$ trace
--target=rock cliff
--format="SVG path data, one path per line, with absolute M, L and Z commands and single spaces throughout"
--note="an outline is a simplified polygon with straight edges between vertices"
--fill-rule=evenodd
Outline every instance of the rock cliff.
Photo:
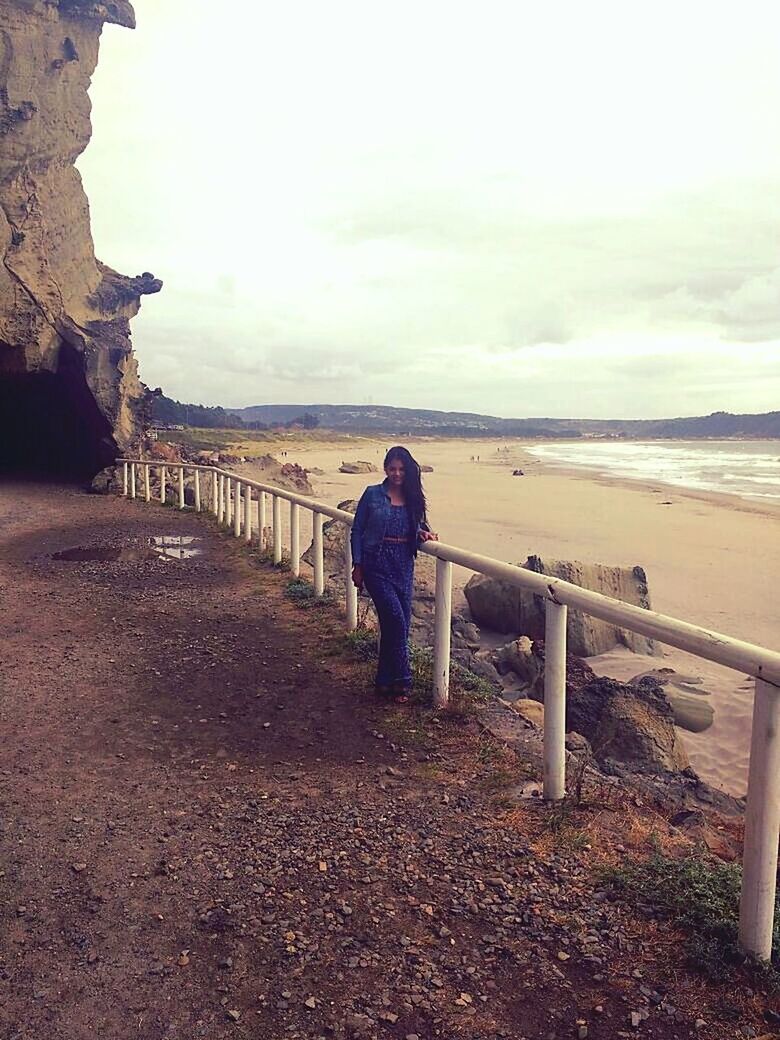
M 529 591 L 481 574 L 474 574 L 464 589 L 472 615 L 477 623 L 495 631 L 527 636 L 532 639 L 544 639 L 545 618 L 543 598 Z M 651 609 L 646 575 L 642 567 L 625 568 L 541 558 L 533 555 L 520 565 L 535 572 L 548 575 L 646 609 Z M 567 648 L 576 655 L 586 657 L 599 654 L 621 643 L 638 654 L 658 654 L 658 648 L 647 638 L 599 620 L 571 608 L 568 613 L 567 632 Z
M 128 0 L 0 0 L 0 355 L 0 469 L 43 470 L 89 476 L 133 444 L 146 391 L 140 381 L 130 339 L 129 319 L 138 312 L 142 295 L 159 291 L 161 282 L 148 273 L 132 278 L 121 275 L 95 259 L 87 200 L 74 162 L 89 142 L 91 130 L 88 90 L 98 57 L 100 35 L 105 21 L 134 28 L 134 11 Z

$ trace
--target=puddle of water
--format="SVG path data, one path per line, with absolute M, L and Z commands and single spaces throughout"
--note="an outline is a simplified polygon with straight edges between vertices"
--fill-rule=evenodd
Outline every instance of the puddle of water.
M 90 561 L 109 562 L 119 560 L 128 549 L 124 547 L 110 546 L 104 547 L 89 546 L 70 548 L 53 554 L 52 558 L 56 560 L 69 561 Z
M 183 536 L 168 535 L 151 537 L 144 544 L 112 546 L 78 546 L 53 553 L 52 558 L 59 561 L 80 562 L 88 561 L 105 562 L 127 561 L 131 562 L 149 559 L 182 560 L 201 555 L 203 551 L 200 545 L 202 539 L 192 536 Z
M 204 551 L 199 547 L 203 539 L 193 536 L 158 536 L 150 539 L 149 543 L 155 553 L 164 558 L 171 559 L 186 559 L 201 555 Z

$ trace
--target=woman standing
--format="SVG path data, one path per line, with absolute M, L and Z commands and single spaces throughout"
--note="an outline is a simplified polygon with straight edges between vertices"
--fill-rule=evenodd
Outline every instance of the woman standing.
M 422 486 L 420 467 L 406 448 L 395 446 L 388 451 L 384 460 L 385 480 L 380 484 L 367 487 L 358 504 L 351 533 L 353 567 L 352 580 L 358 589 L 366 588 L 375 605 L 380 625 L 380 642 L 376 686 L 377 694 L 393 697 L 399 703 L 407 702 L 411 684 L 408 643 L 412 607 L 414 562 L 419 543 L 439 537 L 428 528 L 425 497 Z

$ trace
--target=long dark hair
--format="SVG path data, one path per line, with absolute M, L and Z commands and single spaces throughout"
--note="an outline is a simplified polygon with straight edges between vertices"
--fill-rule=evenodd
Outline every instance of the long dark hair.
M 404 467 L 404 482 L 403 486 L 407 506 L 414 520 L 415 526 L 427 523 L 427 504 L 422 485 L 420 466 L 408 450 L 401 446 L 393 446 L 386 454 L 383 465 L 386 470 L 390 462 L 396 459 L 402 462 Z

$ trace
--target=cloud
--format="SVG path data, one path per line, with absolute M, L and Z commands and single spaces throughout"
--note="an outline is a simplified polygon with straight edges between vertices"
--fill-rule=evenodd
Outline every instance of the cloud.
M 236 405 L 277 400 L 378 400 L 480 411 L 615 414 L 627 407 L 661 409 L 664 414 L 744 406 L 751 384 L 755 408 L 770 407 L 777 382 L 758 348 L 780 339 L 780 293 L 775 216 L 780 210 L 780 139 L 776 136 L 778 10 L 747 0 L 750 16 L 716 0 L 702 31 L 702 5 L 662 4 L 636 34 L 635 15 L 617 0 L 567 6 L 568 34 L 559 34 L 560 7 L 487 0 L 478 21 L 440 0 L 422 6 L 403 0 L 393 15 L 351 0 L 322 12 L 300 2 L 246 10 L 243 31 L 184 0 L 137 0 L 138 32 L 106 31 L 93 91 L 95 137 L 80 163 L 90 198 L 98 254 L 122 271 L 152 270 L 165 280 L 164 293 L 147 301 L 132 327 L 143 378 L 183 397 Z M 187 48 L 171 50 L 187 26 Z M 299 33 L 302 9 L 311 32 Z

